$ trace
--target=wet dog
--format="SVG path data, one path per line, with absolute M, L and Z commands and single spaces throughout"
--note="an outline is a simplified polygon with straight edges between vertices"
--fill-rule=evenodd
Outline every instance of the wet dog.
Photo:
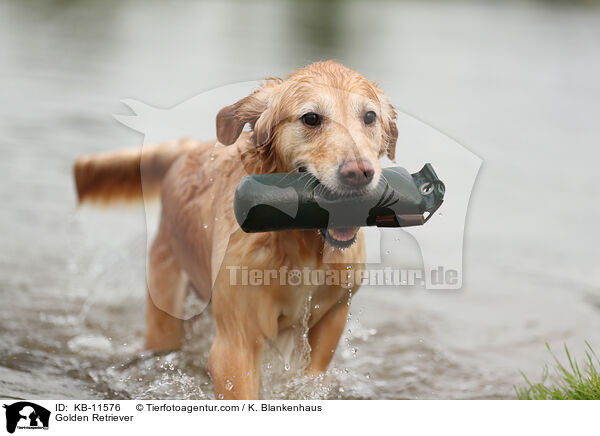
M 145 193 L 160 192 L 162 200 L 161 222 L 149 255 L 146 347 L 152 350 L 168 350 L 180 347 L 186 290 L 191 285 L 204 300 L 211 299 L 216 335 L 210 351 L 208 366 L 218 399 L 257 399 L 260 391 L 260 362 L 265 343 L 302 324 L 306 330 L 311 357 L 305 372 L 317 375 L 326 371 L 345 326 L 351 296 L 358 288 L 357 277 L 365 257 L 363 236 L 359 228 L 331 229 L 246 234 L 240 230 L 233 213 L 233 196 L 240 179 L 248 174 L 301 171 L 314 176 L 335 195 L 356 195 L 374 188 L 381 177 L 379 158 L 387 154 L 393 159 L 397 135 L 394 109 L 378 86 L 345 66 L 330 61 L 316 63 L 295 72 L 285 79 L 268 79 L 253 93 L 219 112 L 216 119 L 217 141 L 203 142 L 185 140 L 137 150 L 82 157 L 75 164 L 75 177 L 80 201 L 94 200 L 105 201 L 142 196 L 142 185 Z M 338 272 L 344 280 L 334 283 L 284 283 L 280 280 L 266 280 L 258 284 L 232 283 L 232 272 L 243 267 L 252 270 L 321 270 Z M 342 273 L 351 269 L 355 274 Z

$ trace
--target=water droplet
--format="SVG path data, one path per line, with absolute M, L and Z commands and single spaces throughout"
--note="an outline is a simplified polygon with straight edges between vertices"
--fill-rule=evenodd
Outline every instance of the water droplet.
M 203 228 L 206 229 L 208 228 L 208 224 L 203 224 Z
M 215 157 L 214 153 L 211 153 L 210 155 L 210 159 L 212 162 L 215 158 Z
M 212 183 L 213 183 L 215 179 L 211 177 L 210 179 L 209 177 L 209 182 Z
M 272 366 L 271 362 L 267 362 L 266 367 L 267 369 L 271 369 L 272 367 Z
M 224 397 L 224 395 L 222 394 L 218 394 L 218 399 L 223 399 Z
M 289 363 L 285 363 L 284 368 L 285 371 L 289 371 L 290 370 L 290 366 Z
M 314 309 L 319 309 L 320 307 L 320 305 L 319 304 L 315 304 L 314 307 Z
M 234 385 L 231 381 L 227 380 L 225 387 L 228 391 L 231 391 L 233 389 Z

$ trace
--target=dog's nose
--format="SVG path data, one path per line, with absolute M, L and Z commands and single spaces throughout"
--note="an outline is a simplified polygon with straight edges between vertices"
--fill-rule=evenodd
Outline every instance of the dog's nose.
M 342 183 L 351 187 L 361 187 L 367 185 L 372 181 L 374 174 L 374 169 L 371 163 L 366 160 L 351 160 L 342 164 L 339 169 L 339 176 Z

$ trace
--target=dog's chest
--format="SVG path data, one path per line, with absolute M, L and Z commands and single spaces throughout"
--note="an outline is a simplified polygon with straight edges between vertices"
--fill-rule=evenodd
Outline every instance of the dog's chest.
M 285 293 L 284 303 L 281 308 L 281 314 L 279 322 L 279 330 L 294 326 L 311 327 L 318 322 L 327 311 L 341 300 L 349 290 L 338 286 L 316 285 L 297 285 L 283 287 L 280 292 Z
M 294 370 L 306 367 L 309 358 L 308 353 L 311 348 L 306 348 L 309 328 L 313 327 L 332 307 L 340 301 L 349 290 L 340 287 L 322 286 L 295 286 L 281 291 L 288 292 L 289 298 L 286 305 L 282 308 L 282 313 L 279 319 L 278 327 L 279 331 L 272 343 L 285 366 Z

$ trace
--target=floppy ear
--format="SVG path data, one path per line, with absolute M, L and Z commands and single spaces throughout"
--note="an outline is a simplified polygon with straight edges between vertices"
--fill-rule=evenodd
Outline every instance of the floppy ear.
M 232 105 L 225 107 L 218 112 L 216 119 L 217 140 L 224 145 L 231 145 L 238 139 L 242 132 L 245 125 L 249 123 L 254 132 L 254 137 L 258 146 L 266 143 L 269 139 L 272 127 L 272 123 L 268 122 L 269 118 L 265 113 L 268 107 L 269 99 L 274 87 L 281 83 L 281 79 L 268 79 L 261 87 L 250 95 Z
M 373 87 L 381 105 L 382 119 L 382 125 L 384 133 L 384 141 L 386 144 L 386 149 L 385 151 L 390 160 L 394 161 L 398 134 L 396 122 L 397 115 L 395 110 L 383 92 L 378 87 L 376 83 L 372 83 Z
M 266 107 L 266 105 L 261 104 L 259 100 L 255 98 L 255 93 L 235 103 L 220 110 L 216 118 L 216 128 L 218 141 L 224 145 L 231 145 L 238 139 L 243 130 L 244 126 L 248 123 L 254 124 Z
M 395 113 L 394 118 L 390 119 L 388 123 L 387 141 L 387 155 L 390 160 L 394 161 L 395 157 L 396 146 L 398 135 L 398 131 L 395 120 Z

